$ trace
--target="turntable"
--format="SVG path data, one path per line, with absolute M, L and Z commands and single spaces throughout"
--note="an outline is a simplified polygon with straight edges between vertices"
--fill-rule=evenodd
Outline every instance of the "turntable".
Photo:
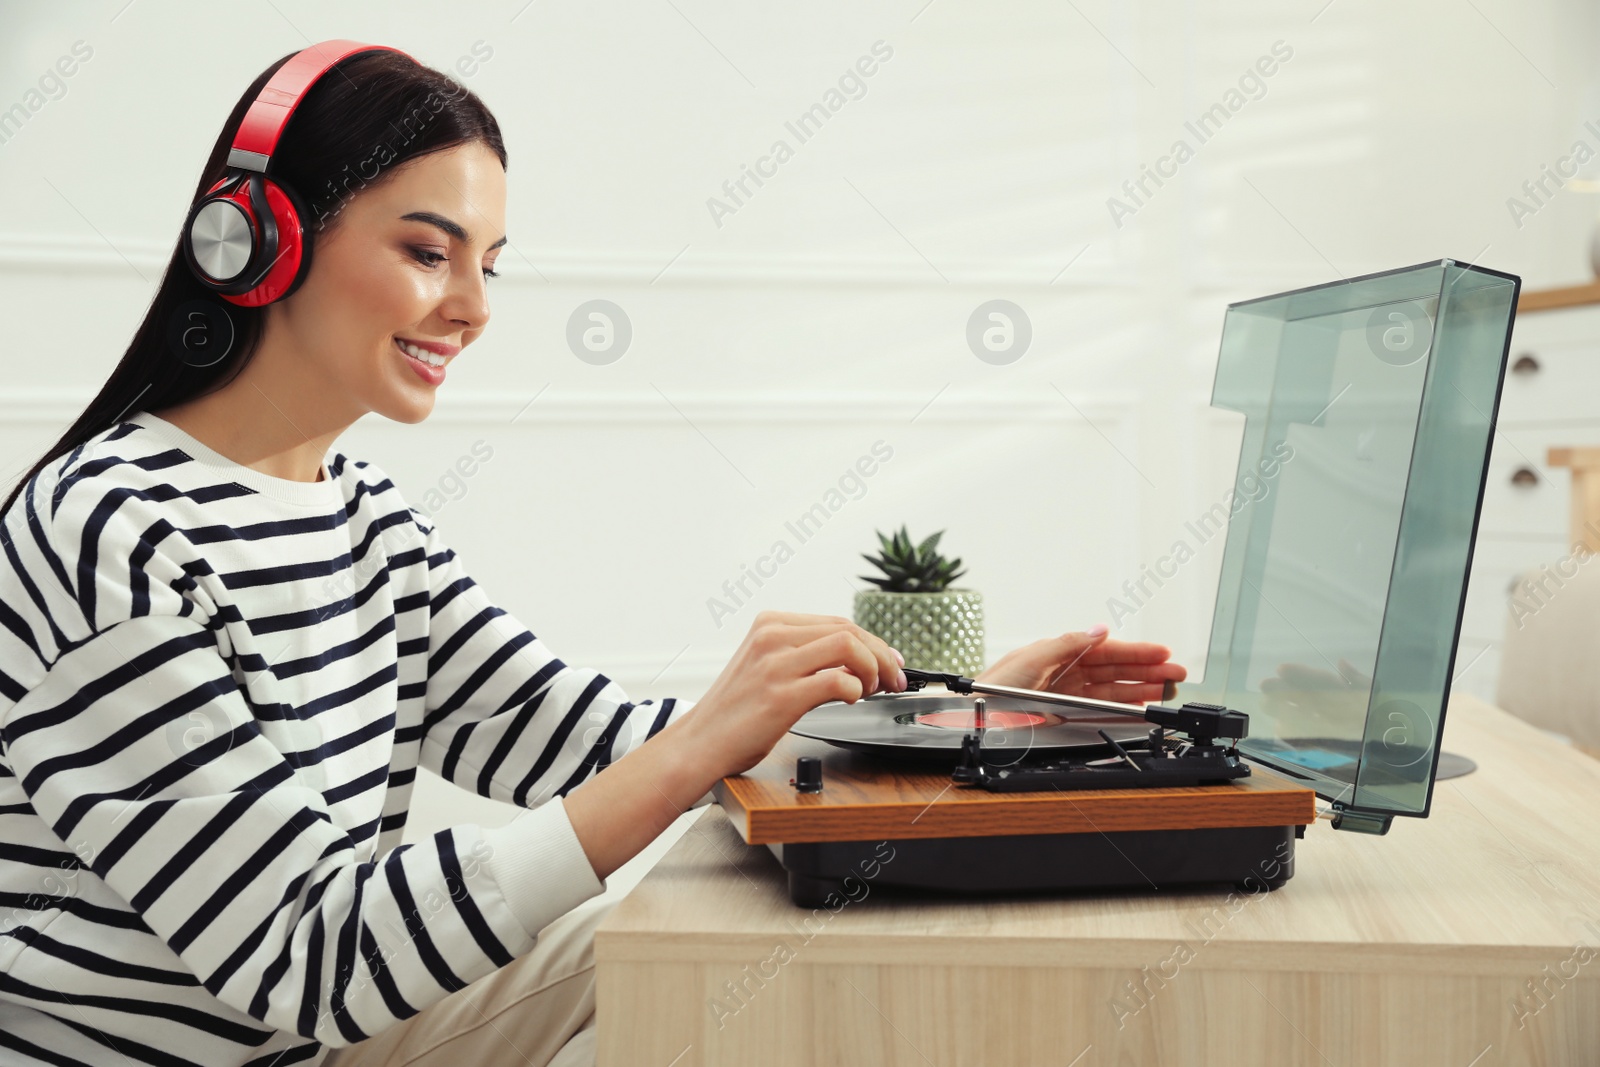
M 1282 887 L 1294 874 L 1294 843 L 1321 817 L 1337 829 L 1384 835 L 1395 816 L 1428 816 L 1472 552 L 1520 280 L 1476 265 L 1444 260 L 1229 305 L 1225 318 L 1211 405 L 1243 415 L 1240 455 L 1227 531 L 1203 677 L 1149 708 L 988 685 L 970 678 L 907 669 L 915 691 L 817 707 L 753 770 L 720 782 L 716 796 L 747 844 L 768 847 L 788 871 L 792 901 L 811 908 L 859 898 L 862 885 L 978 894 L 1174 888 L 1220 883 L 1255 891 Z

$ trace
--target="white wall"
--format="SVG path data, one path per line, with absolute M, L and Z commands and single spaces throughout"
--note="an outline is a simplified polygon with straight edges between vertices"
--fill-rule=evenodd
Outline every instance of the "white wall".
M 0 16 L 0 109 L 15 103 L 80 38 L 94 54 L 0 149 L 0 298 L 12 360 L 0 382 L 0 480 L 8 485 L 78 410 L 120 355 L 152 292 L 209 146 L 241 87 L 283 52 L 333 36 L 384 41 L 444 69 L 482 42 L 493 54 L 466 82 L 496 111 L 510 148 L 509 234 L 491 329 L 455 369 L 432 418 L 418 427 L 363 420 L 340 447 L 381 464 L 417 499 L 481 438 L 495 453 L 437 518 L 489 593 L 571 661 L 605 667 L 637 695 L 698 695 L 762 606 L 846 614 L 876 528 L 942 529 L 988 599 L 992 655 L 1027 639 L 1109 618 L 1106 601 L 1226 491 L 1232 472 L 1230 424 L 1207 409 L 1220 323 L 1228 301 L 1446 256 L 1520 273 L 1531 287 L 1587 278 L 1586 233 L 1599 202 L 1569 190 L 1518 227 L 1505 202 L 1597 120 L 1595 15 L 1583 0 L 1474 0 L 1181 3 L 1042 2 L 759 5 L 706 2 L 379 4 L 112 3 L 9 7 Z M 1195 669 L 1203 660 L 1220 540 L 1123 625 L 1119 634 L 1167 641 Z M 1293 55 L 1119 228 L 1106 201 L 1179 138 L 1278 42 Z M 617 302 L 633 321 L 633 345 L 617 363 L 596 367 L 569 353 L 563 335 L 572 309 L 595 297 Z M 1017 302 L 1033 322 L 1030 350 L 1006 367 L 980 362 L 965 344 L 967 316 L 995 297 Z M 803 546 L 784 529 L 880 439 L 894 456 Z M 806 144 L 784 129 L 880 40 L 894 53 Z M 782 537 L 796 552 L 748 605 L 718 627 L 706 602 Z M 705 202 L 783 136 L 795 155 L 719 227 Z

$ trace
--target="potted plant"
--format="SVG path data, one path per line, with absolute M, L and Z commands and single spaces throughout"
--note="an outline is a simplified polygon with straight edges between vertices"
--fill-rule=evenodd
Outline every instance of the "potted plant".
M 943 531 L 936 532 L 919 544 L 913 544 L 904 525 L 891 539 L 878 532 L 881 549 L 879 556 L 862 555 L 884 573 L 882 577 L 859 576 L 879 588 L 855 593 L 854 619 L 858 626 L 880 637 L 902 654 L 908 667 L 975 676 L 984 668 L 984 625 L 981 593 L 971 589 L 951 587 L 950 583 L 964 574 L 960 559 L 947 559 L 936 550 Z

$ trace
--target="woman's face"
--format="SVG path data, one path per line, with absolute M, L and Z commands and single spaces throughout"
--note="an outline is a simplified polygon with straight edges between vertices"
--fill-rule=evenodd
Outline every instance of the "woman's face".
M 370 410 L 401 423 L 417 423 L 431 413 L 438 384 L 460 352 L 484 331 L 490 316 L 486 271 L 492 270 L 505 239 L 505 173 L 496 154 L 478 142 L 412 159 L 349 198 L 326 231 L 312 233 L 312 265 L 303 285 L 289 298 L 269 307 L 270 329 L 294 361 L 308 360 L 297 379 L 335 390 L 336 404 L 355 406 L 351 421 Z M 445 357 L 441 367 L 426 367 L 404 351 L 402 344 L 418 345 Z

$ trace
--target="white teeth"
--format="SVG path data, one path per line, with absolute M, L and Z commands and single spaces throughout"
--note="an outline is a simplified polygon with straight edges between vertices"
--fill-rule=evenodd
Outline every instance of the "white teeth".
M 408 342 L 401 341 L 397 339 L 397 343 L 405 353 L 432 366 L 443 366 L 446 361 L 445 357 L 428 351 Z

